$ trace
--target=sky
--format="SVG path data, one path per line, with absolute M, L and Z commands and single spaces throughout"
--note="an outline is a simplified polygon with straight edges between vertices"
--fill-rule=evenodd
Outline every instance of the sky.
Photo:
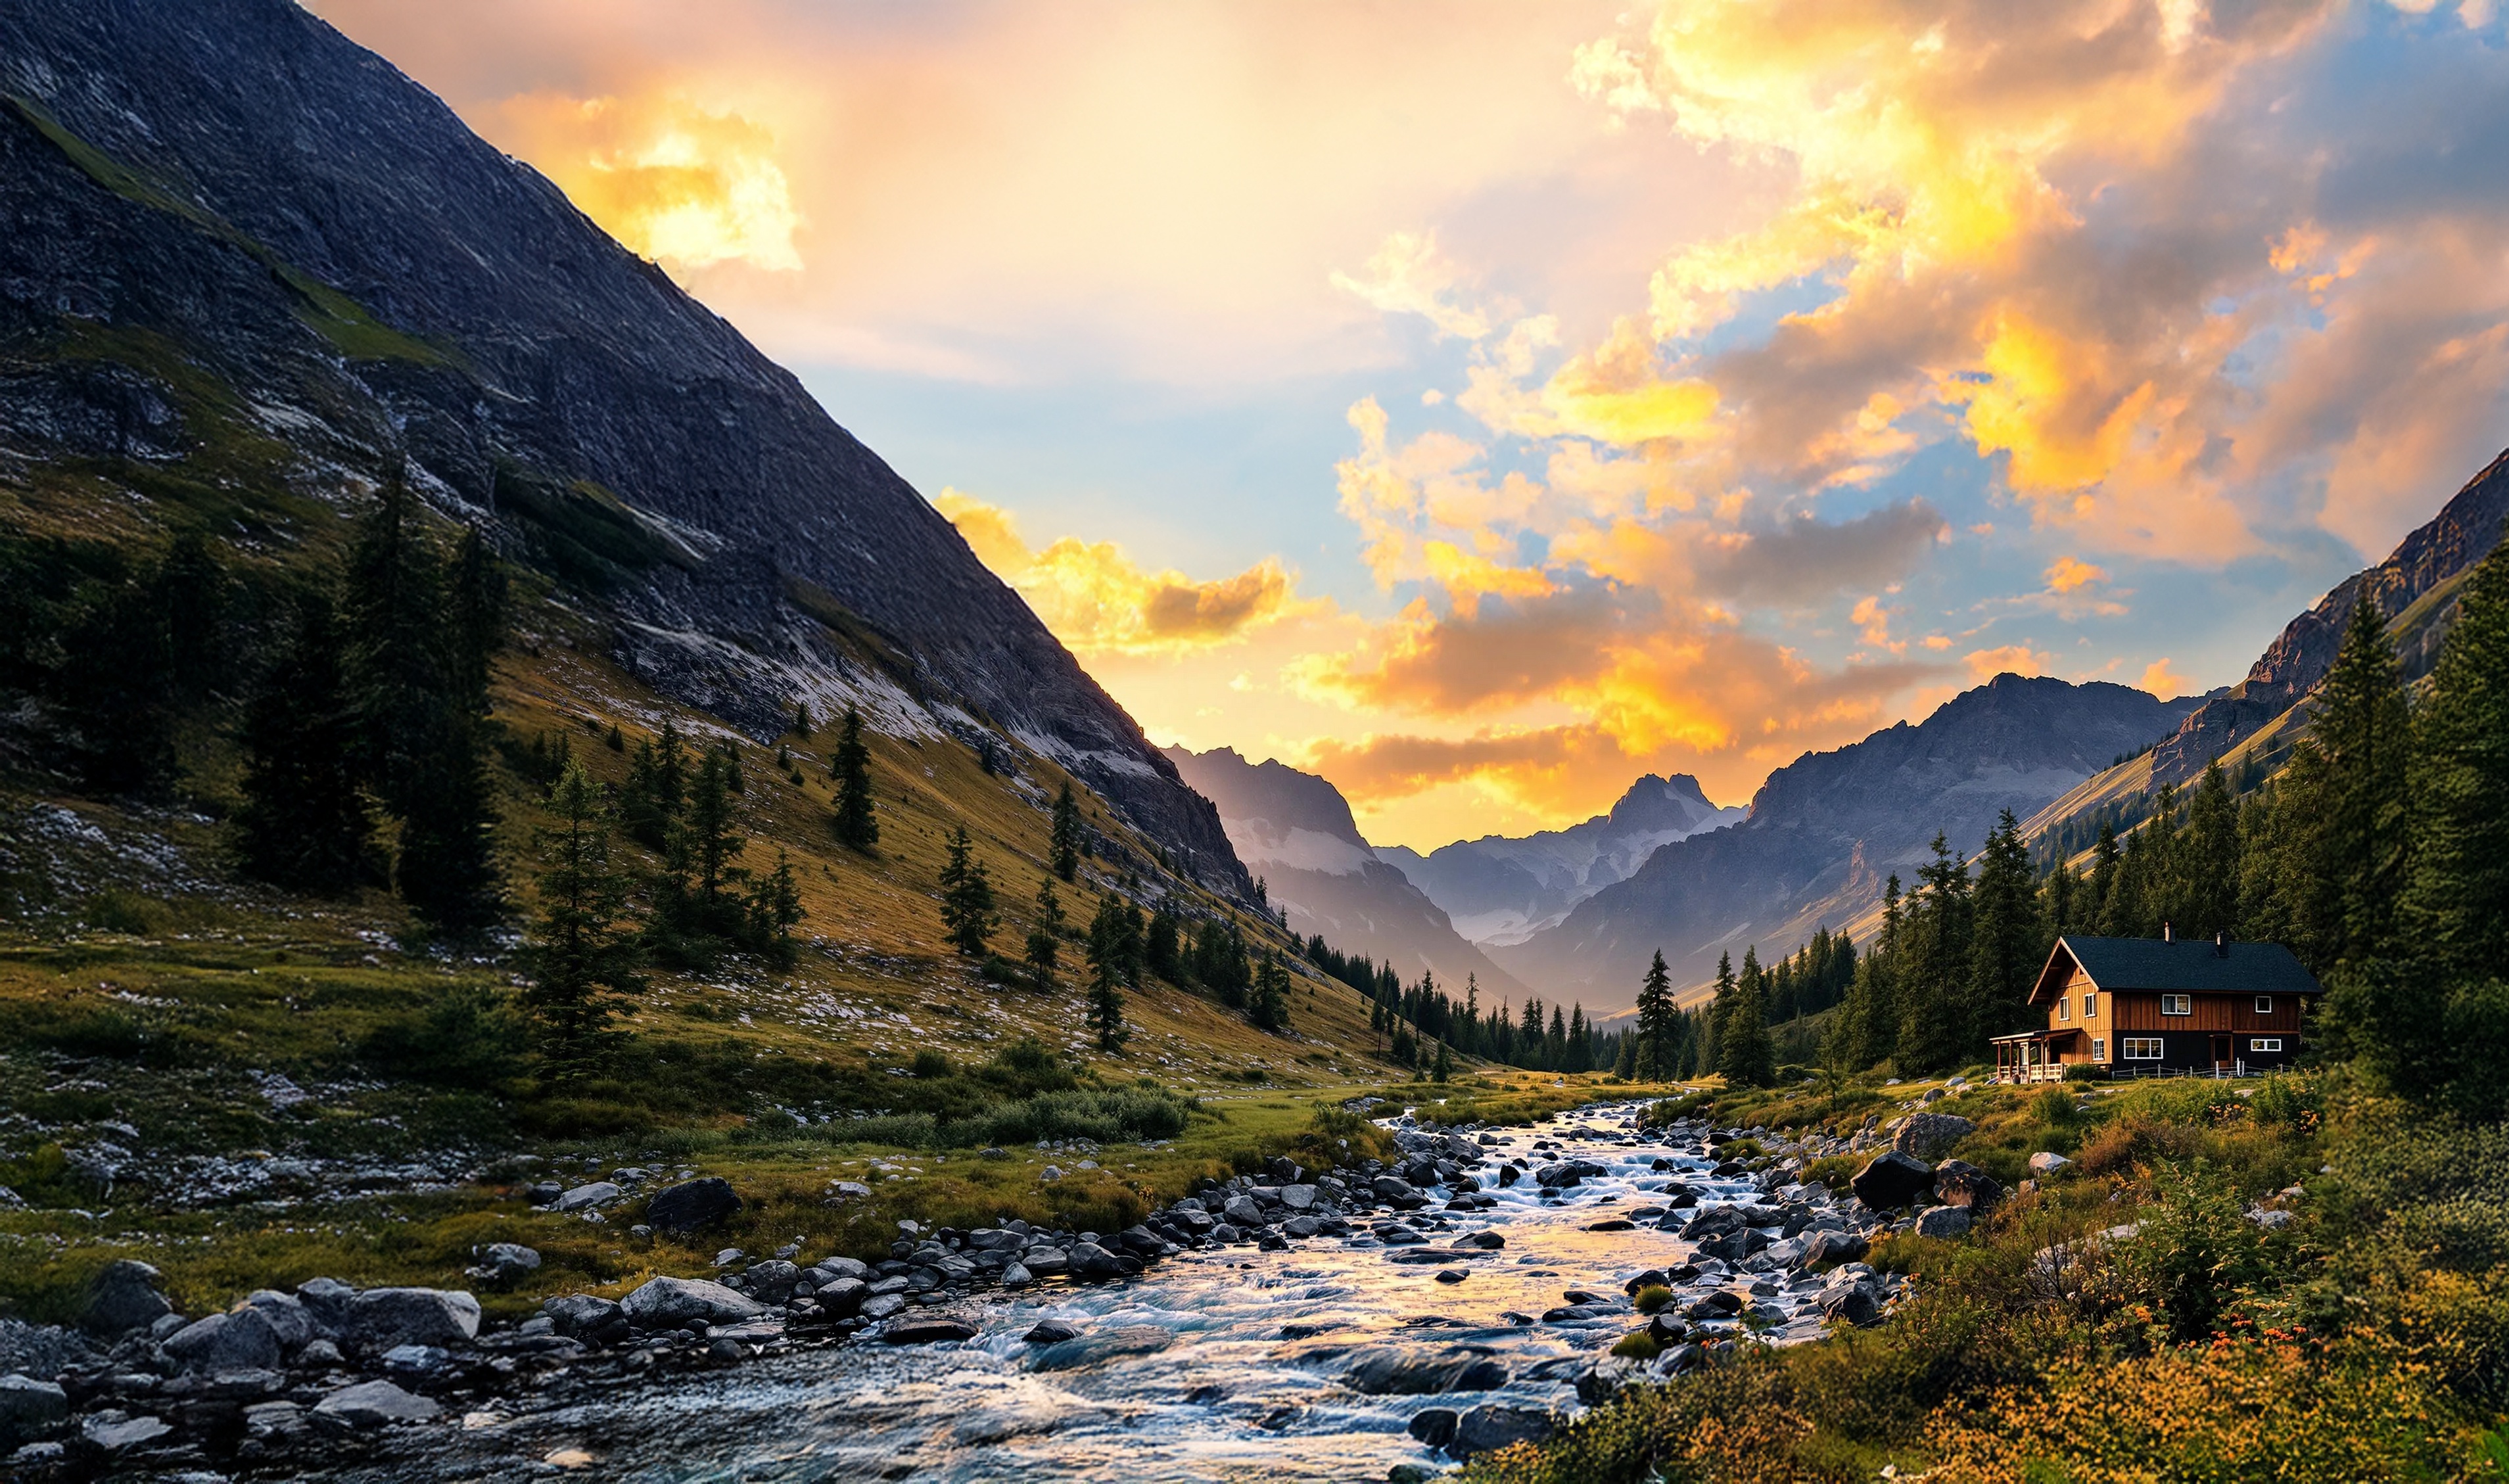
M 1373 841 L 1418 846 L 1562 825 L 1603 810 L 1641 773 L 1694 772 L 1718 802 L 1743 802 L 1773 768 L 1929 710 L 2003 670 L 2188 693 L 2233 683 L 2288 618 L 2390 547 L 2509 442 L 2509 37 L 2492 0 L 1661 0 L 1661 4 L 731 0 L 310 0 L 751 337 L 939 507 L 1157 741 L 1278 758 L 1331 778 Z

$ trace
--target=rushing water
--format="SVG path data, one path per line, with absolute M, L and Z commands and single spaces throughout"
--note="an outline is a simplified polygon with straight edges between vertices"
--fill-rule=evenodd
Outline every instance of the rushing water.
M 1708 1206 L 1758 1198 L 1748 1180 L 1707 1178 L 1709 1161 L 1636 1132 L 1636 1104 L 1584 1108 L 1529 1130 L 1500 1131 L 1484 1181 L 1506 1158 L 1527 1166 L 1577 1157 L 1610 1169 L 1548 1201 L 1529 1178 L 1502 1191 L 1490 1211 L 1415 1213 L 1440 1250 L 1465 1232 L 1496 1230 L 1505 1247 L 1446 1265 L 1469 1272 L 1462 1282 L 1439 1282 L 1437 1266 L 1398 1264 L 1372 1236 L 1312 1240 L 1276 1253 L 1246 1246 L 1178 1254 L 1138 1279 L 1099 1287 L 1052 1287 L 950 1306 L 983 1331 L 966 1344 L 897 1349 L 873 1343 L 802 1351 L 591 1395 L 553 1393 L 543 1410 L 471 1415 L 457 1437 L 437 1432 L 428 1460 L 400 1459 L 392 1476 L 483 1477 L 555 1457 L 600 1477 L 642 1481 L 990 1480 L 1382 1480 L 1396 1465 L 1445 1465 L 1406 1430 L 1420 1409 L 1498 1403 L 1574 1410 L 1574 1374 L 1641 1320 L 1632 1312 L 1570 1324 L 1537 1321 L 1575 1288 L 1618 1297 L 1627 1279 L 1688 1256 L 1691 1244 L 1642 1219 L 1631 1231 L 1594 1232 L 1588 1227 L 1650 1203 L 1650 1192 L 1678 1177 Z M 1426 1353 L 1460 1347 L 1498 1361 L 1511 1375 L 1503 1389 L 1438 1395 L 1369 1395 L 1342 1382 L 1356 1355 L 1389 1348 Z M 1047 1317 L 1070 1322 L 1080 1338 L 1040 1346 L 1023 1337 Z M 1818 1331 L 1808 1312 L 1769 1334 L 1798 1340 Z M 1653 1171 L 1657 1158 L 1673 1159 L 1678 1175 Z

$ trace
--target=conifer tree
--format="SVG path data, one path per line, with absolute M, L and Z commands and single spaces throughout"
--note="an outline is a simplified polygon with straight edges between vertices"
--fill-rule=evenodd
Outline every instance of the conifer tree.
M 2433 674 L 2431 696 L 2420 720 L 2409 779 L 2415 852 L 2400 909 L 2419 968 L 2455 982 L 2503 977 L 2509 967 L 2509 541 L 2502 542 L 2478 565 L 2460 594 L 2459 609 Z
M 525 955 L 532 977 L 521 1003 L 540 1032 L 543 1061 L 552 1080 L 568 1081 L 593 1070 L 616 1036 L 611 1024 L 641 986 L 637 944 L 618 925 L 627 901 L 628 879 L 611 866 L 609 814 L 600 792 L 579 761 L 570 761 L 548 799 L 554 823 L 538 833 L 543 865 L 538 878 L 538 918 Z
M 374 826 L 358 778 L 359 726 L 349 689 L 345 649 L 335 608 L 326 594 L 311 593 L 299 600 L 292 642 L 249 704 L 242 733 L 244 803 L 238 816 L 239 851 L 246 871 L 263 879 L 293 890 L 333 894 L 349 891 L 367 875 L 372 862 Z
M 1289 992 L 1291 985 L 1289 971 L 1268 947 L 1263 953 L 1255 975 L 1254 986 L 1248 1012 L 1249 1021 L 1258 1029 L 1273 1032 L 1286 1031 L 1289 1027 Z
M 972 841 L 962 822 L 947 842 L 947 859 L 939 878 L 942 889 L 941 915 L 954 946 L 969 957 L 982 957 L 987 949 L 987 940 L 996 923 L 994 895 L 984 865 L 972 858 Z
M 1636 1045 L 1633 1075 L 1645 1081 L 1667 1081 L 1672 1071 L 1670 1061 L 1676 1028 L 1673 1019 L 1677 1013 L 1670 990 L 1668 969 L 1660 948 L 1655 951 L 1636 999 L 1636 1021 L 1631 1039 Z M 1720 967 L 1720 986 L 1727 971 Z
M 2358 600 L 2335 662 L 2321 687 L 2310 737 L 2324 752 L 2327 770 L 2320 805 L 2326 822 L 2325 859 L 2335 884 L 2340 939 L 2333 956 L 2338 969 L 2381 958 L 2393 948 L 2395 909 L 2408 872 L 2406 789 L 2412 731 L 2394 649 L 2376 601 L 2365 591 Z
M 1982 847 L 1973 893 L 1974 930 L 1972 935 L 1970 1025 L 1966 1033 L 1970 1052 L 1982 1047 L 1986 1038 L 2014 1028 L 2024 1021 L 2027 998 L 2045 949 L 2037 913 L 2037 895 L 2028 846 L 2021 839 L 2015 815 L 2007 807 Z
M 1734 989 L 1732 1002 L 1720 1029 L 1720 1069 L 1730 1087 L 1766 1087 L 1775 1081 L 1773 1048 L 1767 1026 L 1767 984 L 1753 950 L 1747 946 L 1744 964 Z
M 1117 1053 L 1130 1037 L 1125 1024 L 1122 986 L 1123 956 L 1121 915 L 1112 897 L 1102 898 L 1089 929 L 1088 957 L 1091 972 L 1085 1020 L 1096 1035 L 1101 1052 Z
M 867 853 L 878 843 L 880 833 L 870 768 L 870 753 L 862 737 L 862 724 L 858 708 L 848 705 L 839 742 L 831 757 L 831 771 L 838 787 L 832 826 L 837 839 L 848 848 Z
M 1026 944 L 1026 965 L 1033 987 L 1038 993 L 1051 994 L 1059 990 L 1060 943 L 1066 917 L 1050 876 L 1041 882 L 1036 898 L 1036 919 L 1028 936 Z
M 738 830 L 722 754 L 710 751 L 701 758 L 679 817 L 671 821 L 661 868 L 654 885 L 654 911 L 645 936 L 655 956 L 676 967 L 696 970 L 708 969 L 726 948 L 746 939 L 750 920 L 740 889 L 748 873 L 736 864 L 747 843 Z
M 2173 895 L 2178 935 L 2193 940 L 2210 939 L 2218 933 L 2232 933 L 2238 928 L 2241 853 L 2238 808 L 2218 759 L 2208 764 L 2189 805 L 2187 828 L 2178 840 L 2178 881 Z
M 1438 1043 L 1430 1079 L 1435 1083 L 1443 1084 L 1449 1082 L 1452 1072 L 1452 1064 L 1448 1046 L 1442 1038 Z
M 1632 1032 L 1625 1032 L 1617 1037 L 1618 1049 L 1612 1069 L 1615 1076 L 1624 1082 L 1636 1080 L 1638 1037 Z
M 1075 879 L 1080 858 L 1081 826 L 1077 804 L 1070 784 L 1067 779 L 1053 806 L 1049 845 L 1049 865 L 1054 873 L 1067 883 Z
M 1181 923 L 1171 906 L 1164 901 L 1149 920 L 1144 943 L 1144 966 L 1147 972 L 1171 983 L 1184 985 L 1187 975 L 1180 945 L 1182 936 Z
M 746 899 L 747 945 L 775 966 L 790 969 L 798 960 L 798 948 L 791 931 L 805 916 L 789 855 L 779 846 L 775 868 L 754 883 Z

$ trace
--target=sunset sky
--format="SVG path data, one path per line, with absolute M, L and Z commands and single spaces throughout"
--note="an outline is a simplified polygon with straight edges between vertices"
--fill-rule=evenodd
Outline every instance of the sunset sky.
M 1373 840 L 1418 845 L 1562 824 L 1606 807 L 1639 772 L 1693 771 L 1725 803 L 1805 750 L 1842 745 L 2004 669 L 2187 692 L 2233 682 L 2286 618 L 2394 543 L 2509 440 L 2509 37 L 2492 3 L 1764 0 L 1572 3 L 833 3 L 829 0 L 312 0 L 312 9 L 406 71 L 749 335 L 947 513 L 1157 740 L 1280 757 L 1338 783 Z

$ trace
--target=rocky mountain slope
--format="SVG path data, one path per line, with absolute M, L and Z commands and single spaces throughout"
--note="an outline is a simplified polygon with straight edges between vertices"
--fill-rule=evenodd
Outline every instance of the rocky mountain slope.
M 2174 728 L 2198 701 L 2164 701 L 2127 686 L 2004 675 L 1950 700 L 1917 726 L 1902 723 L 1844 749 L 1808 755 L 1772 775 L 1755 796 L 1746 822 L 1663 845 L 1627 880 L 1603 889 L 1520 946 L 1494 948 L 1491 957 L 1548 994 L 1610 1008 L 1629 1005 L 1650 955 L 1661 947 L 1679 984 L 1696 985 L 1712 978 L 1719 953 L 1758 944 L 1767 954 L 1790 950 L 1823 922 L 1841 927 L 1870 908 L 1894 871 L 1909 881 L 1938 829 L 1956 848 L 1973 853 L 2003 808 L 2025 817 L 2102 769 L 2119 753 L 2136 751 Z
M 2385 560 L 2347 578 L 2285 626 L 2238 684 L 2204 701 L 2148 754 L 2104 771 L 2049 804 L 2027 823 L 2035 835 L 2171 783 L 2185 787 L 2217 759 L 2235 771 L 2252 761 L 2270 770 L 2304 728 L 2310 697 L 2330 669 L 2355 607 L 2366 595 L 2385 616 L 2407 680 L 2417 680 L 2430 671 L 2455 614 L 2458 590 L 2473 567 L 2498 543 L 2509 516 L 2509 452 L 2504 452 L 2451 498 L 2432 519 L 2407 536 Z
M 800 698 L 823 715 L 856 701 L 890 734 L 992 734 L 1076 772 L 1199 878 L 1236 893 L 1248 885 L 1215 814 L 1014 594 L 986 571 L 944 519 L 736 331 L 601 232 L 542 176 L 473 136 L 438 99 L 285 0 L 0 0 L 0 476 L 56 525 L 91 534 L 137 508 L 239 525 L 263 541 L 297 541 L 393 470 L 609 620 L 615 657 L 664 690 L 766 738 Z
M 1199 754 L 1173 747 L 1167 753 L 1186 782 L 1215 802 L 1238 857 L 1264 879 L 1271 903 L 1287 911 L 1289 929 L 1302 935 L 1322 934 L 1334 947 L 1392 964 L 1407 983 L 1426 968 L 1458 991 L 1469 975 L 1478 978 L 1485 998 L 1503 996 L 1521 1002 L 1525 987 L 1456 932 L 1445 912 L 1360 835 L 1346 800 L 1329 781 L 1271 760 L 1256 765 L 1225 747 Z
M 1748 812 L 1741 807 L 1720 807 L 1707 799 L 1694 776 L 1639 777 L 1610 811 L 1574 826 L 1517 838 L 1494 835 L 1453 843 L 1424 855 L 1401 846 L 1379 848 L 1378 855 L 1396 866 L 1453 919 L 1457 932 L 1485 946 L 1517 945 L 1559 921 L 1579 903 L 1634 872 L 1659 846 L 1741 821 Z

